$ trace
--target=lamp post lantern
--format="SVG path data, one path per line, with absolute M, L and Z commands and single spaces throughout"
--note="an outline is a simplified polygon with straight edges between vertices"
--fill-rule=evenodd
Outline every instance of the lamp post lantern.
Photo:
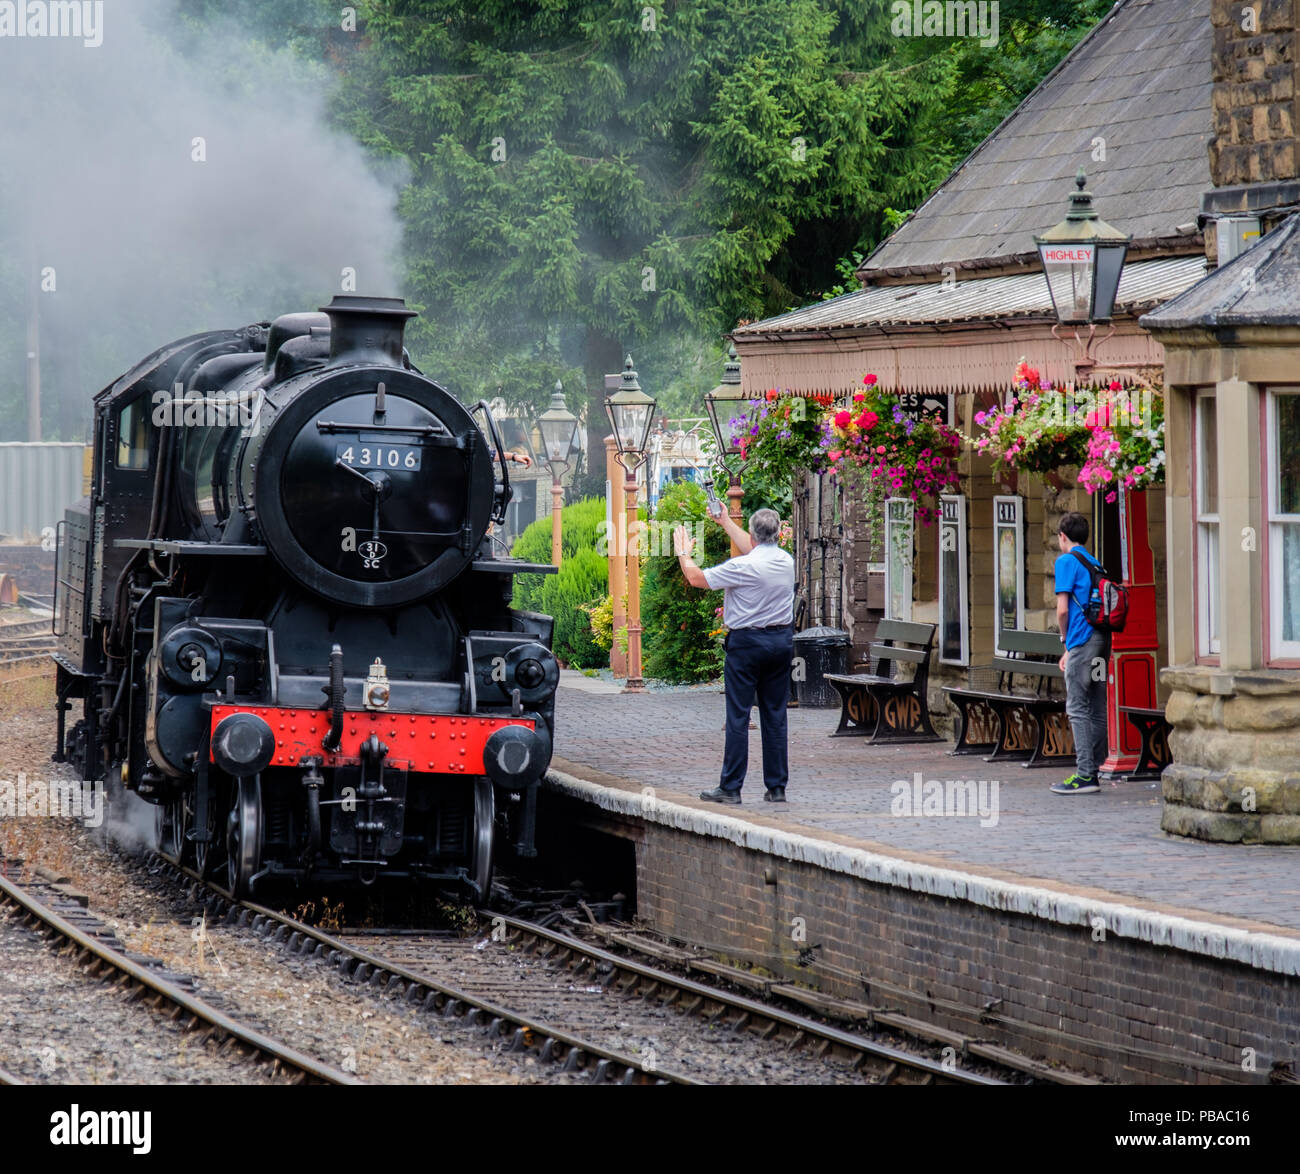
M 557 379 L 549 408 L 539 417 L 538 423 L 546 456 L 546 462 L 552 476 L 552 563 L 558 566 L 561 560 L 561 523 L 563 492 L 561 476 L 579 445 L 578 434 L 579 420 L 565 406 L 562 383 Z
M 733 433 L 730 421 L 741 413 L 748 398 L 741 390 L 740 362 L 733 342 L 729 345 L 728 354 L 720 384 L 705 394 L 705 405 L 713 430 L 720 463 L 728 475 L 729 485 L 727 492 L 728 513 L 739 527 L 742 515 L 741 504 L 743 493 L 738 472 L 743 463 L 739 439 Z M 731 545 L 731 554 L 734 558 L 740 552 L 733 541 Z
M 639 580 L 639 539 L 635 532 L 637 516 L 637 493 L 636 470 L 645 459 L 656 403 L 655 399 L 641 389 L 631 356 L 628 354 L 618 390 L 605 399 L 605 408 L 610 420 L 615 440 L 616 458 L 626 473 L 625 493 L 627 514 L 626 540 L 628 615 L 628 676 L 624 692 L 641 692 L 645 689 L 642 676 Z
M 1075 366 L 1089 370 L 1094 364 L 1091 353 L 1097 323 L 1111 323 L 1121 276 L 1131 238 L 1099 218 L 1086 187 L 1086 175 L 1081 167 L 1076 178 L 1077 190 L 1071 195 L 1069 212 L 1064 220 L 1042 235 L 1035 238 L 1057 319 L 1053 332 L 1058 339 L 1060 326 L 1074 326 L 1078 342 L 1078 327 L 1086 324 L 1089 328 L 1088 342 L 1083 347 L 1083 359 Z

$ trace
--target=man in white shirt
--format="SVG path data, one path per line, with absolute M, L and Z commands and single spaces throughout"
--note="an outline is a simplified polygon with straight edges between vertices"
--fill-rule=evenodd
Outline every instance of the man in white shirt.
M 760 714 L 765 800 L 784 803 L 788 774 L 787 708 L 793 651 L 793 597 L 795 577 L 793 559 L 777 545 L 780 521 L 774 510 L 760 509 L 751 517 L 748 535 L 723 512 L 713 515 L 739 549 L 740 555 L 708 570 L 699 568 L 692 559 L 694 542 L 685 526 L 675 532 L 675 547 L 685 578 L 692 587 L 724 591 L 723 622 L 728 630 L 724 673 L 727 717 L 724 759 L 718 788 L 700 794 L 704 800 L 739 805 L 748 762 L 749 714 L 757 696 Z

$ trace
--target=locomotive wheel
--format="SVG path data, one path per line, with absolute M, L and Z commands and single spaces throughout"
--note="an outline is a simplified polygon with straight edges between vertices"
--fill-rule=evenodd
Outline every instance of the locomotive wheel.
M 186 825 L 186 813 L 183 801 L 179 796 L 170 801 L 156 806 L 155 811 L 155 831 L 158 850 L 165 858 L 178 865 L 182 863 L 182 856 L 185 846 L 184 832 Z
M 199 827 L 206 830 L 210 838 L 206 841 L 196 840 L 192 842 L 192 847 L 195 867 L 201 877 L 206 879 L 213 854 L 214 843 L 212 837 L 216 835 L 216 815 L 215 802 L 210 796 L 207 810 L 201 822 L 197 816 L 194 808 L 195 796 L 191 793 L 185 799 L 185 826 L 187 830 L 192 827 Z
M 239 899 L 249 895 L 251 878 L 259 871 L 262 836 L 262 819 L 260 789 L 260 774 L 235 780 L 232 806 L 227 818 L 226 840 L 227 854 L 227 882 L 230 892 Z
M 475 779 L 474 804 L 474 826 L 472 830 L 471 879 L 478 889 L 479 899 L 486 901 L 490 895 L 493 863 L 495 808 L 493 784 L 489 778 Z

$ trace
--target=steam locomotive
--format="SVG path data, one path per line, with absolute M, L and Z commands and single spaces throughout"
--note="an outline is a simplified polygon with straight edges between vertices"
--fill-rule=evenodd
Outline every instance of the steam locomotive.
M 489 895 L 497 837 L 523 855 L 533 855 L 537 786 L 551 758 L 558 665 L 551 651 L 552 618 L 510 608 L 514 574 L 555 570 L 493 555 L 490 528 L 501 523 L 511 494 L 504 450 L 488 405 L 468 408 L 411 364 L 402 339 L 411 312 L 399 298 L 338 296 L 319 313 L 288 313 L 268 323 L 191 335 L 154 352 L 94 397 L 93 489 L 59 523 L 56 541 L 57 760 L 76 763 L 87 780 L 106 779 L 109 796 L 128 792 L 154 806 L 154 834 L 165 857 L 194 866 L 241 896 L 270 884 L 424 878 L 480 899 Z

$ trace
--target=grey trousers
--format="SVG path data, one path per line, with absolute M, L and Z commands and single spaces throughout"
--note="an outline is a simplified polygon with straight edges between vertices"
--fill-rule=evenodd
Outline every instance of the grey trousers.
M 1076 750 L 1076 774 L 1094 779 L 1108 752 L 1107 715 L 1107 681 L 1111 634 L 1093 630 L 1085 643 L 1070 650 L 1065 669 L 1066 699 L 1066 713 L 1072 729 Z

